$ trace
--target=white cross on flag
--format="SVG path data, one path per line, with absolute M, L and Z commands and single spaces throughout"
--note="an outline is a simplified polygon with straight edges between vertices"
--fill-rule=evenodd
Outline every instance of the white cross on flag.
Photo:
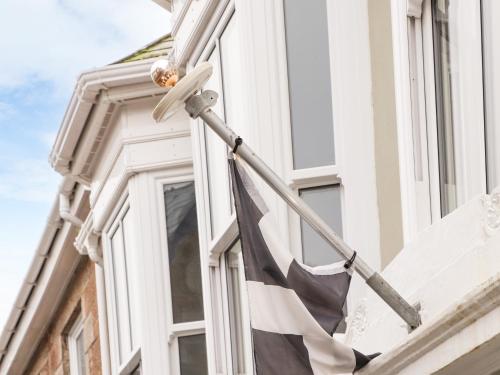
M 344 268 L 344 261 L 327 266 L 311 267 L 297 262 L 276 236 L 269 211 L 248 175 L 239 161 L 230 160 L 233 190 L 240 234 L 249 302 L 256 371 L 258 375 L 287 374 L 299 375 L 308 374 L 323 375 L 352 373 L 368 363 L 374 356 L 367 356 L 349 347 L 332 337 L 337 327 L 344 317 L 342 309 L 348 292 L 352 270 Z

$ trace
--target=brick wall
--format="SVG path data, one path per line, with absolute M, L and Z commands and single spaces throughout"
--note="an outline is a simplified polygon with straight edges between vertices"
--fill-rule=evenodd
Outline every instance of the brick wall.
M 66 335 L 81 312 L 84 322 L 84 344 L 86 356 L 87 373 L 91 375 L 101 375 L 101 368 L 97 300 L 94 263 L 84 256 L 77 268 L 57 311 L 29 364 L 26 373 L 32 375 L 69 375 L 69 355 Z

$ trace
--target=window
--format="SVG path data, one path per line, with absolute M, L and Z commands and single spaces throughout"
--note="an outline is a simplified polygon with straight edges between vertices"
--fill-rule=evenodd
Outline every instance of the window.
M 319 215 L 320 215 L 324 221 L 342 237 L 342 223 L 341 194 L 339 185 L 327 185 L 316 187 L 299 189 L 299 194 L 304 201 Z M 330 244 L 316 233 L 312 228 L 301 219 L 301 226 L 303 261 L 306 265 L 315 266 L 323 265 L 337 262 L 343 259 L 342 256 L 332 250 Z
M 454 113 L 456 122 L 460 120 L 456 117 L 458 113 L 457 109 L 453 110 L 454 105 L 453 94 L 456 98 L 459 93 L 452 91 L 452 78 L 458 76 L 457 68 L 459 64 L 451 64 L 450 48 L 458 48 L 452 44 L 455 36 L 453 32 L 457 30 L 449 23 L 454 21 L 450 17 L 448 0 L 433 1 L 433 29 L 434 51 L 435 67 L 437 126 L 438 142 L 441 206 L 442 216 L 446 215 L 457 207 L 456 174 L 455 168 L 454 131 Z M 458 106 L 457 99 L 454 106 Z
M 338 158 L 336 154 L 333 106 L 331 64 L 328 17 L 328 2 L 324 0 L 312 2 L 299 2 L 291 0 L 283 0 L 289 95 L 291 138 L 292 169 L 290 173 L 291 184 L 303 200 L 317 213 L 342 237 L 343 232 L 342 209 L 342 187 L 338 171 Z M 292 244 L 299 244 L 299 248 L 294 249 L 294 255 L 307 265 L 316 266 L 334 263 L 344 259 L 340 254 L 302 219 L 292 214 L 290 231 Z M 344 322 L 337 328 L 337 333 L 344 333 L 346 328 Z M 294 233 L 300 233 L 300 237 Z
M 172 354 L 173 371 L 182 375 L 208 374 L 204 327 L 204 316 L 198 229 L 194 181 L 189 181 L 165 185 L 163 190 L 164 198 L 170 280 L 171 322 L 173 356 Z
M 486 192 L 486 167 L 484 138 L 483 89 L 481 26 L 481 16 L 480 1 L 472 0 L 458 1 L 442 0 L 431 0 L 431 8 L 434 74 L 435 109 L 432 113 L 435 117 L 435 131 L 437 142 L 437 161 L 431 159 L 430 162 L 437 163 L 440 209 L 443 217 L 478 194 Z
M 137 309 L 137 299 L 135 291 L 136 283 L 135 256 L 133 234 L 132 213 L 127 201 L 119 211 L 105 238 L 106 244 L 105 265 L 107 270 L 110 293 L 110 311 L 112 315 L 109 326 L 112 331 L 113 363 L 115 369 L 121 373 L 131 366 L 131 362 L 136 362 L 139 345 L 139 339 Z
M 180 374 L 185 375 L 199 375 L 208 373 L 207 366 L 207 358 L 205 340 L 205 334 L 197 334 L 199 335 L 182 336 L 178 338 L 180 370 Z
M 493 0 L 482 0 L 482 13 L 481 11 L 482 21 L 483 61 L 485 122 L 487 161 L 487 178 L 488 192 L 491 192 L 500 185 L 500 106 L 497 105 L 500 98 L 500 74 L 498 74 L 498 68 L 500 65 L 500 26 L 497 21 L 500 16 L 500 2 Z
M 284 0 L 284 8 L 287 54 L 291 123 L 293 150 L 293 164 L 295 169 L 309 168 L 335 164 L 335 156 L 332 101 L 327 11 L 327 0 L 309 1 Z
M 174 323 L 203 320 L 203 298 L 202 294 L 199 251 L 195 194 L 193 181 L 179 184 L 164 185 L 164 195 L 167 229 L 168 248 L 170 272 L 170 284 L 172 300 L 173 319 Z
M 86 375 L 88 374 L 85 350 L 84 333 L 84 328 L 83 319 L 81 315 L 79 315 L 68 334 L 68 344 L 70 364 L 70 371 L 71 375 Z
M 218 374 L 253 374 L 253 358 L 251 344 L 251 333 L 246 301 L 244 295 L 244 277 L 239 245 L 236 241 L 238 233 L 231 194 L 228 161 L 228 147 L 213 131 L 200 122 L 195 128 L 194 141 L 199 144 L 199 148 L 194 150 L 198 155 L 200 162 L 195 165 L 203 193 L 198 205 L 202 226 L 200 244 L 203 252 L 209 258 L 207 295 L 211 305 L 210 320 L 206 322 L 208 349 L 214 355 L 211 359 L 211 371 Z M 239 61 L 239 45 L 237 16 L 232 2 L 225 9 L 217 25 L 197 61 L 210 61 L 215 70 L 204 88 L 216 91 L 220 95 L 217 103 L 212 109 L 230 126 L 244 138 L 245 142 L 252 143 L 251 138 L 245 124 L 243 92 L 241 79 L 243 75 Z M 200 343 L 201 339 L 198 337 L 178 343 L 192 348 L 193 352 L 201 354 Z
M 333 113 L 330 48 L 327 9 L 327 2 L 323 0 L 312 2 L 299 2 L 291 0 L 283 0 L 288 72 L 292 162 L 291 180 L 299 195 L 317 212 L 323 217 L 332 228 L 342 235 L 341 188 L 336 165 Z M 297 225 L 291 228 L 292 232 L 300 229 L 302 246 L 300 250 L 296 249 L 296 254 L 304 263 L 313 266 L 331 263 L 343 259 L 307 224 L 301 219 Z
M 487 180 L 490 190 L 495 183 L 497 163 L 495 157 L 496 130 L 494 128 L 495 110 L 490 104 L 494 97 L 494 77 L 492 70 L 495 52 L 491 46 L 495 39 L 492 23 L 488 20 L 494 9 L 488 1 L 472 0 L 455 1 L 449 0 L 426 0 L 422 2 L 414 1 L 411 8 L 394 2 L 394 16 L 399 18 L 393 31 L 396 62 L 396 84 L 399 88 L 398 109 L 398 123 L 400 159 L 403 193 L 403 217 L 406 241 L 430 224 L 437 221 L 477 195 L 487 191 Z M 405 33 L 407 38 L 401 38 Z
M 241 98 L 239 83 L 241 76 L 238 70 L 239 65 L 237 59 L 239 45 L 235 28 L 234 16 L 231 16 L 221 33 L 214 41 L 206 58 L 214 67 L 214 72 L 204 88 L 216 91 L 220 95 L 216 105 L 211 109 L 227 122 L 227 124 L 237 131 L 241 130 L 241 109 L 239 105 Z M 208 191 L 210 203 L 210 222 L 211 238 L 215 239 L 228 224 L 232 213 L 232 206 L 227 159 L 228 155 L 228 147 L 212 130 L 204 126 L 204 133 L 206 172 L 206 176 L 208 183 Z M 244 132 L 241 136 L 245 137 Z

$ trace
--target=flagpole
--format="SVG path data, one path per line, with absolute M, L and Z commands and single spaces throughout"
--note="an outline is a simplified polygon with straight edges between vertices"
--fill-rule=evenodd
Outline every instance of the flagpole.
M 282 179 L 243 142 L 241 138 L 230 129 L 210 108 L 215 105 L 219 94 L 208 89 L 200 94 L 196 94 L 210 78 L 213 69 L 211 64 L 203 61 L 171 88 L 154 109 L 153 118 L 158 122 L 165 120 L 183 106 L 193 119 L 200 117 L 224 142 L 232 148 L 234 153 L 238 155 L 279 195 L 318 233 L 333 246 L 333 248 L 347 260 L 346 264 L 354 268 L 374 291 L 413 329 L 417 328 L 421 323 L 420 315 L 416 307 L 411 306 L 392 286 L 387 283 L 381 275 L 373 270 L 348 244 L 329 227 L 327 223 L 298 196 L 294 192 Z M 163 78 L 171 77 L 172 73 L 166 66 L 164 61 L 160 60 L 153 64 L 151 71 L 151 76 L 154 82 L 164 88 Z
M 215 91 L 208 90 L 190 97 L 185 101 L 185 109 L 194 120 L 199 117 L 240 157 L 280 196 L 318 233 L 333 246 L 333 248 L 347 260 L 352 260 L 352 266 L 375 292 L 413 329 L 417 328 L 421 323 L 420 315 L 415 307 L 411 306 L 398 292 L 387 283 L 381 275 L 373 270 L 337 233 L 287 185 L 263 160 L 259 158 L 251 148 L 242 141 L 240 137 L 219 118 L 210 108 L 216 103 L 218 95 Z

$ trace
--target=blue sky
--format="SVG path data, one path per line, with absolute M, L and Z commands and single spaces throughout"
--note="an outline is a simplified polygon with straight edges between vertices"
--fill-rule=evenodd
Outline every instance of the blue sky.
M 136 50 L 169 31 L 169 14 L 151 0 L 0 0 L 0 7 L 0 302 L 0 328 L 4 325 L 28 268 L 55 197 L 60 177 L 49 167 L 48 155 L 73 89 L 76 79 L 81 71 L 108 64 Z

